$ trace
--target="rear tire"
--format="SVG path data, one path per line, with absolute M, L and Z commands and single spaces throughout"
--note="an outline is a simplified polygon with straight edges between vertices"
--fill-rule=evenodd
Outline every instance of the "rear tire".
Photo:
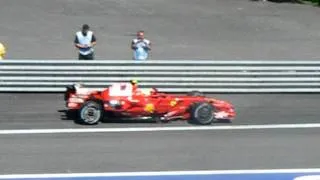
M 204 102 L 199 102 L 197 103 L 196 103 L 191 106 L 191 110 L 190 114 L 191 116 L 191 120 L 190 118 L 191 123 L 203 125 L 207 125 L 212 124 L 215 120 L 214 112 L 214 108 L 210 103 Z
M 103 118 L 104 111 L 101 103 L 91 100 L 87 102 L 83 104 L 84 105 L 80 108 L 78 116 L 79 116 L 78 121 L 79 123 L 87 125 L 95 125 L 99 123 Z

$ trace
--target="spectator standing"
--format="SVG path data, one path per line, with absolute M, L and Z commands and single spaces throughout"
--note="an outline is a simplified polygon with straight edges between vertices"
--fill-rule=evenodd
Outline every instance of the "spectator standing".
M 76 48 L 78 48 L 79 52 L 78 60 L 93 60 L 94 58 L 94 48 L 93 48 L 96 44 L 96 38 L 94 34 L 90 29 L 89 25 L 88 24 L 84 24 L 81 31 L 76 32 L 75 40 L 74 41 Z
M 0 44 L 0 60 L 3 60 L 5 56 L 6 52 L 6 50 L 5 46 L 1 43 Z
M 133 51 L 133 56 L 134 60 L 144 60 L 148 59 L 149 55 L 149 51 L 151 50 L 151 44 L 150 40 L 146 39 L 144 36 L 144 31 L 139 31 L 137 32 L 137 36 L 136 38 L 132 40 L 131 44 L 131 48 Z

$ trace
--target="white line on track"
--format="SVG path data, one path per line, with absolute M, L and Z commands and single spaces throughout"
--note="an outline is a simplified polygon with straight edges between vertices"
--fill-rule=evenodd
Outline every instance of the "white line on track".
M 266 129 L 289 129 L 312 128 L 320 128 L 320 123 L 316 124 L 280 124 L 258 125 L 248 125 L 226 126 L 193 126 L 189 127 L 185 126 L 186 127 L 143 127 L 111 128 L 92 128 L 70 129 L 28 129 L 6 130 L 0 130 L 0 135 L 19 134 L 44 134 L 67 133 L 97 133 L 120 132 L 145 132 L 168 131 L 191 131 L 214 130 L 243 130 Z
M 279 173 L 320 173 L 320 169 L 315 168 L 313 169 L 309 168 L 311 169 L 272 169 L 250 170 L 212 170 L 190 171 L 167 171 L 133 172 L 117 172 L 111 173 L 113 172 L 107 173 L 80 173 L 48 174 L 16 174 L 4 175 L 0 175 L 0 179 L 8 179 L 29 178 L 60 178 L 83 177 L 106 177 L 129 176 L 165 176 L 172 175 L 170 176 L 183 175 L 208 175 L 231 174 L 259 174 L 264 173 L 262 174 Z

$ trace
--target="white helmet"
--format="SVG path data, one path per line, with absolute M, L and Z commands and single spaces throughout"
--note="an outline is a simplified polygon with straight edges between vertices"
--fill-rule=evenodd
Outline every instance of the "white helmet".
M 80 88 L 84 87 L 82 83 L 78 82 L 79 83 L 75 83 L 72 85 L 76 88 Z

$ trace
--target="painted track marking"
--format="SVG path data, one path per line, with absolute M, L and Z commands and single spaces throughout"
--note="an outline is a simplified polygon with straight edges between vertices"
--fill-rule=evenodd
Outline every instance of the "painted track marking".
M 138 176 L 168 176 L 191 175 L 207 175 L 240 174 L 259 174 L 264 173 L 262 174 L 283 173 L 320 173 L 320 168 L 311 168 L 309 169 L 272 169 L 250 170 L 212 170 L 190 171 L 161 171 L 139 172 L 121 172 L 99 173 L 70 173 L 58 174 L 60 173 L 54 174 L 16 174 L 4 175 L 0 175 L 0 179 L 7 179 L 28 178 L 53 178 L 57 177 L 59 178 L 82 177 L 113 177 Z
M 122 132 L 144 132 L 177 131 L 191 131 L 214 130 L 244 130 L 267 129 L 290 129 L 313 128 L 320 128 L 320 123 L 315 124 L 280 124 L 258 125 L 248 125 L 226 126 L 204 126 L 198 127 L 200 126 L 184 127 L 150 127 L 116 128 L 93 128 L 71 129 L 28 129 L 6 130 L 0 130 L 0 135 L 19 134 L 43 134 L 66 133 L 99 133 Z

